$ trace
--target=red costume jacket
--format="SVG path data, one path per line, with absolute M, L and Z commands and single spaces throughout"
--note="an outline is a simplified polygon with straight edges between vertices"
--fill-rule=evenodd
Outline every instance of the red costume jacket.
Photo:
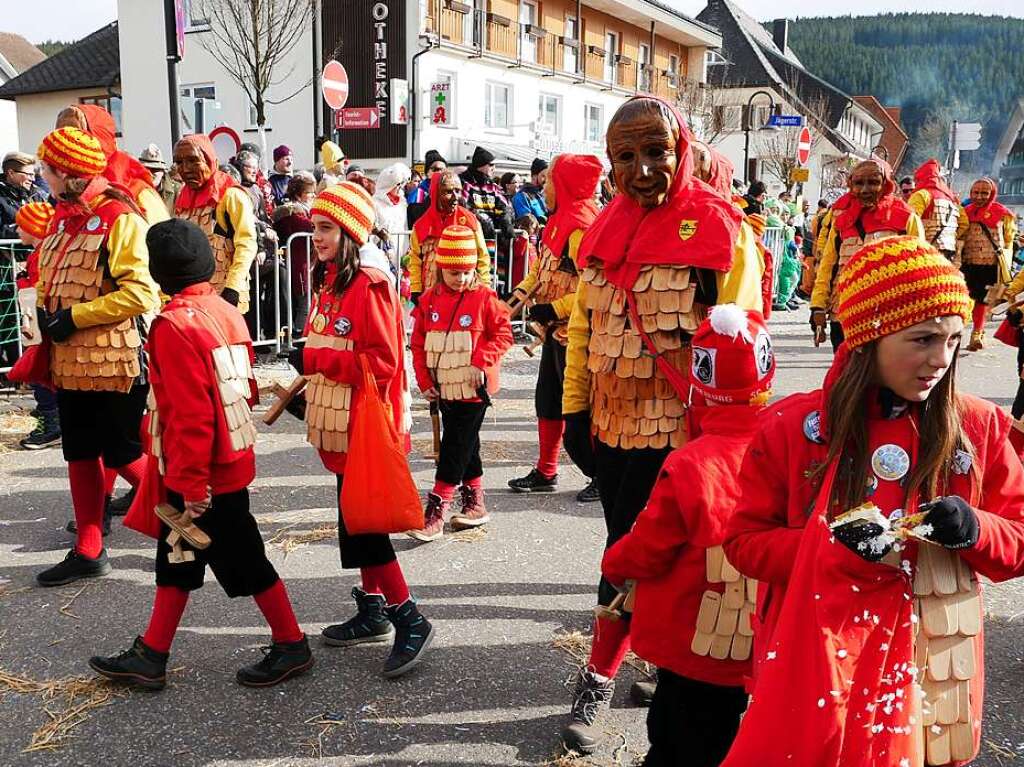
M 468 367 L 486 371 L 488 392 L 495 393 L 498 389 L 501 359 L 514 342 L 507 307 L 490 288 L 479 283 L 472 289 L 462 292 L 453 291 L 441 281 L 422 296 L 413 311 L 414 320 L 411 347 L 417 384 L 422 391 L 441 385 L 442 389 L 448 389 L 446 380 L 437 380 L 449 371 L 453 380 L 460 375 L 459 370 L 464 368 L 467 378 L 473 374 Z M 448 350 L 431 354 L 431 339 L 443 341 L 448 336 Z M 479 402 L 478 396 L 447 396 L 442 390 L 442 398 Z M 455 341 L 462 336 L 466 342 L 461 345 Z
M 305 330 L 308 339 L 303 354 L 304 373 L 308 378 L 318 373 L 330 381 L 350 387 L 357 388 L 363 379 L 358 356 L 365 355 L 385 405 L 390 407 L 397 432 L 403 434 L 404 393 L 407 389 L 405 376 L 403 315 L 397 293 L 388 275 L 376 268 L 363 267 L 340 296 L 333 292 L 335 269 L 333 262 L 328 268 L 323 288 L 314 294 Z M 344 472 L 347 450 L 331 450 L 320 447 L 319 452 L 324 465 L 329 471 L 339 474 Z M 348 341 L 346 345 L 349 349 L 330 348 L 333 339 Z M 327 340 L 327 345 L 317 346 L 314 335 Z M 347 412 L 355 403 L 351 401 L 342 407 Z M 307 405 L 307 423 L 311 412 Z M 307 403 L 310 399 L 310 392 L 307 388 Z M 357 409 L 352 416 L 358 417 Z
M 736 569 L 759 580 L 753 701 L 724 767 L 771 767 L 794 764 L 839 767 L 900 767 L 905 764 L 921 764 L 911 706 L 913 673 L 922 660 L 914 657 L 916 563 L 921 547 L 946 552 L 929 544 L 912 542 L 901 555 L 901 568 L 863 560 L 830 537 L 815 477 L 826 456 L 826 445 L 819 444 L 821 391 L 795 395 L 766 408 L 740 472 L 741 500 L 727 530 L 725 552 Z M 961 394 L 965 431 L 976 455 L 952 467 L 942 495 L 960 495 L 976 510 L 981 532 L 976 546 L 957 553 L 970 570 L 997 582 L 1024 574 L 1024 470 L 1007 440 L 1011 420 L 989 402 Z M 911 457 L 917 453 L 917 433 L 912 414 L 885 420 L 875 407 L 868 412 L 869 450 L 885 445 L 902 447 Z M 970 679 L 969 723 L 975 754 L 979 743 L 984 676 L 982 632 L 972 635 L 976 671 Z M 872 500 L 886 513 L 904 504 L 898 482 L 880 479 Z M 825 471 L 825 485 L 831 482 L 834 466 Z M 971 759 L 963 757 L 950 762 L 965 765 Z
M 707 582 L 706 549 L 722 545 L 727 525 L 739 499 L 740 485 L 736 482 L 743 456 L 757 429 L 756 407 L 725 406 L 708 409 L 701 421 L 701 436 L 672 452 L 666 460 L 648 503 L 630 532 L 605 552 L 601 571 L 613 584 L 636 579 L 634 611 L 629 632 L 634 652 L 647 661 L 685 677 L 721 686 L 741 686 L 750 671 L 750 659 L 740 661 L 696 655 L 691 648 L 704 591 L 724 592 L 724 584 Z

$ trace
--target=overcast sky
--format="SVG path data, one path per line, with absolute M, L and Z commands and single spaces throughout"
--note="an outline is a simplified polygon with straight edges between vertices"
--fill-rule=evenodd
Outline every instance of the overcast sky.
M 19 34 L 36 43 L 49 39 L 74 40 L 83 37 L 116 18 L 117 0 L 0 0 L 0 30 Z M 859 15 L 905 11 L 948 11 L 1024 17 L 1024 3 L 1019 0 L 972 0 L 969 4 L 959 0 L 831 0 L 784 0 L 734 0 L 756 19 L 767 20 L 781 16 L 795 17 L 800 16 Z M 706 0 L 660 0 L 694 16 L 704 7 Z M 346 0 L 325 0 L 325 2 L 342 2 Z M 144 0 L 129 0 L 136 3 Z

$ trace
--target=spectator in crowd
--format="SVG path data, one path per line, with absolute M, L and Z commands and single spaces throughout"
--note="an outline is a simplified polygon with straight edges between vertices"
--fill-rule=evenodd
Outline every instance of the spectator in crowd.
M 365 170 L 359 165 L 353 164 L 348 166 L 345 176 L 345 180 L 350 181 L 357 184 L 366 190 L 371 196 L 375 193 L 376 185 L 372 179 L 366 175 Z
M 290 178 L 283 203 L 274 212 L 273 225 L 278 237 L 278 242 L 287 249 L 286 257 L 290 266 L 290 292 L 292 301 L 291 328 L 293 337 L 300 337 L 308 312 L 309 278 L 312 263 L 308 238 L 298 238 L 289 244 L 288 240 L 294 233 L 312 233 L 313 227 L 310 217 L 310 208 L 315 197 L 316 180 L 311 173 L 299 172 Z
M 544 197 L 544 185 L 548 172 L 548 163 L 540 158 L 535 158 L 531 165 L 531 180 L 529 184 L 524 184 L 512 198 L 512 202 L 516 219 L 527 215 L 533 215 L 542 227 L 547 222 L 548 213 Z
M 899 186 L 900 184 L 900 195 L 904 201 L 908 200 L 915 190 L 915 183 L 912 177 L 908 176 L 905 176 L 900 179 Z
M 519 191 L 522 185 L 522 181 L 518 174 L 510 171 L 503 174 L 500 178 L 499 184 L 503 190 L 507 199 L 512 200 Z
M 511 207 L 501 188 L 492 179 L 494 167 L 494 155 L 483 147 L 477 146 L 473 154 L 470 167 L 459 176 L 462 186 L 462 204 L 476 215 L 480 222 L 485 239 L 497 239 L 499 249 L 507 254 L 512 235 Z
M 27 203 L 33 201 L 45 201 L 45 196 L 36 187 L 34 183 L 36 176 L 36 161 L 33 156 L 17 151 L 6 154 L 2 161 L 2 178 L 0 178 L 0 239 L 14 239 L 18 237 L 15 217 L 18 210 Z
M 447 168 L 447 162 L 437 150 L 430 149 L 426 152 L 424 161 L 425 171 L 425 176 L 421 181 L 417 188 L 407 193 L 407 225 L 410 230 L 427 209 L 427 201 L 429 197 L 430 180 L 433 175 Z
M 172 177 L 168 171 L 168 167 L 163 159 L 161 149 L 155 144 L 150 143 L 138 158 L 141 165 L 151 172 L 154 187 L 168 209 L 168 214 L 173 216 L 175 201 L 182 185 Z
M 406 230 L 407 223 L 407 203 L 402 191 L 411 174 L 409 167 L 399 162 L 384 168 L 377 177 L 373 201 L 376 215 L 375 228 L 380 233 L 370 238 L 387 253 L 393 243 L 387 235 Z
M 744 208 L 745 215 L 760 214 L 764 212 L 764 204 L 768 197 L 766 187 L 763 181 L 756 180 L 749 185 L 747 193 L 743 195 Z
M 266 220 L 269 220 L 276 206 L 272 188 L 263 171 L 263 159 L 262 152 L 256 144 L 249 142 L 241 144 L 240 152 L 248 152 L 255 156 L 256 162 L 256 178 L 254 185 L 262 195 L 262 205 L 266 213 Z M 241 163 L 236 155 L 234 161 L 241 172 Z
M 343 151 L 339 145 L 332 141 L 327 140 L 323 142 L 320 148 L 320 155 L 324 175 L 343 176 L 349 164 Z
M 230 176 L 235 183 L 239 185 L 241 184 L 241 175 L 238 168 L 234 165 L 230 163 L 224 163 L 218 166 L 218 170 Z
M 510 268 L 509 283 L 516 286 L 525 279 L 538 255 L 537 246 L 537 237 L 540 227 L 538 219 L 531 213 L 516 219 L 515 224 L 516 235 L 513 241 L 513 256 Z
M 274 303 L 275 279 L 278 283 L 276 292 L 282 304 L 281 317 L 286 316 L 285 293 L 288 289 L 283 271 L 277 268 L 279 261 L 276 252 L 278 236 L 271 223 L 272 213 L 267 211 L 264 191 L 259 183 L 260 173 L 258 156 L 250 150 L 242 149 L 235 158 L 241 177 L 241 186 L 251 200 L 255 217 L 257 249 L 250 282 L 250 310 L 245 317 L 254 341 L 276 338 L 278 329 L 275 320 Z M 259 309 L 259 321 L 257 325 L 257 305 Z
M 273 151 L 273 157 L 274 163 L 273 170 L 268 179 L 271 186 L 275 205 L 281 205 L 285 200 L 289 183 L 293 175 L 293 151 L 286 145 L 279 145 Z

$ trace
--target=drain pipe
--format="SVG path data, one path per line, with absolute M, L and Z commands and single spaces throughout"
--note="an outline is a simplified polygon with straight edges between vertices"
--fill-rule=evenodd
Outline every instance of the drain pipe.
M 435 44 L 431 38 L 426 35 L 420 38 L 426 40 L 427 46 L 412 56 L 411 64 L 410 92 L 412 96 L 410 104 L 410 119 L 412 130 L 410 168 L 415 163 L 417 156 L 417 141 L 419 130 L 419 94 L 417 89 L 418 61 L 420 57 L 434 48 Z

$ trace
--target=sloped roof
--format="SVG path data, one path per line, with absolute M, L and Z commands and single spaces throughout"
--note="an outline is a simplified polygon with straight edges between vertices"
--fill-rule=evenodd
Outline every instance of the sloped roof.
M 14 75 L 22 73 L 45 59 L 46 55 L 22 36 L 7 32 L 0 32 L 0 55 L 14 70 Z
M 110 87 L 120 79 L 119 43 L 117 22 L 112 22 L 54 55 L 41 61 L 0 87 L 0 98 L 9 99 L 24 95 L 93 87 Z
M 899 122 L 900 109 L 885 107 L 873 96 L 869 95 L 853 96 L 855 101 L 871 113 L 882 126 L 883 130 L 879 143 L 885 149 L 888 154 L 887 160 L 895 171 L 899 170 L 909 144 L 909 139 Z

